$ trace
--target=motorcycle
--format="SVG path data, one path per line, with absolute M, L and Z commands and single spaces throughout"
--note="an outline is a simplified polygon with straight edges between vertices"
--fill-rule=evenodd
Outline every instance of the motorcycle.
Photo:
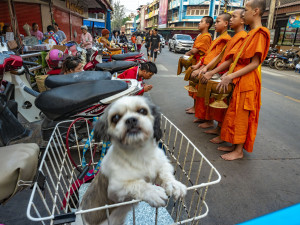
M 287 50 L 283 55 L 278 56 L 278 58 L 274 63 L 274 65 L 277 70 L 290 69 L 295 69 L 296 66 L 300 60 L 300 58 L 298 54 L 299 50 L 295 51 L 291 50 Z
M 270 47 L 266 58 L 263 63 L 263 65 L 269 65 L 267 66 L 273 67 L 273 61 L 275 57 L 276 59 L 276 53 L 278 53 L 278 49 L 276 48 L 274 48 Z

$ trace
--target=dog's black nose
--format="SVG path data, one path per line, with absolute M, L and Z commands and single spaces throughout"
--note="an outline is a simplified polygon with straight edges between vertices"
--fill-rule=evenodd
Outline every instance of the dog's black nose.
M 127 126 L 127 127 L 131 128 L 136 126 L 138 122 L 137 118 L 133 117 L 128 118 L 125 122 L 125 123 Z

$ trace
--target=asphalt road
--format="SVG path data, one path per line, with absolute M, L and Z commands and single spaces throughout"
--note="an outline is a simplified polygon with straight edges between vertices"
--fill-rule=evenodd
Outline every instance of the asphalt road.
M 193 123 L 194 116 L 185 114 L 184 108 L 192 105 L 192 100 L 183 87 L 188 83 L 183 80 L 183 75 L 176 76 L 177 62 L 181 54 L 177 54 L 168 51 L 168 48 L 164 48 L 156 63 L 159 71 L 148 83 L 154 86 L 150 93 L 150 97 L 154 103 L 160 106 L 162 112 L 184 132 L 187 136 L 213 164 L 223 176 L 221 182 L 209 188 L 207 202 L 210 210 L 208 216 L 201 220 L 201 224 L 237 224 L 292 205 L 300 202 L 300 175 L 299 171 L 300 165 L 300 149 L 299 145 L 300 119 L 300 76 L 292 71 L 280 71 L 263 68 L 262 79 L 262 104 L 257 135 L 253 153 L 245 153 L 244 159 L 230 162 L 223 160 L 219 157 L 222 153 L 217 150 L 218 145 L 208 142 L 214 136 L 203 133 L 203 130 Z

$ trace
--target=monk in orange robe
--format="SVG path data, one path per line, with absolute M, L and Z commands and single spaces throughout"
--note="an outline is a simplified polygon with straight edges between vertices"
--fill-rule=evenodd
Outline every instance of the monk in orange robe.
M 235 35 L 228 42 L 225 50 L 223 56 L 221 54 L 216 57 L 207 65 L 200 71 L 203 75 L 201 79 L 201 83 L 207 83 L 208 80 L 212 78 L 213 75 L 218 73 L 221 75 L 227 72 L 229 67 L 229 63 L 224 67 L 223 63 L 228 59 L 233 56 L 236 51 L 241 48 L 241 45 L 248 33 L 244 29 L 244 20 L 243 16 L 244 10 L 242 9 L 238 9 L 233 12 L 230 21 L 230 25 L 231 29 L 235 31 Z M 220 131 L 223 119 L 225 115 L 226 109 L 221 109 L 213 108 L 209 106 L 205 106 L 207 107 L 206 120 L 214 120 L 218 122 L 218 125 L 215 129 L 207 130 L 204 132 L 210 134 L 215 134 L 220 135 Z M 223 142 L 219 136 L 209 140 L 213 143 L 219 144 Z M 221 55 L 222 57 L 218 65 L 214 70 L 208 71 L 215 62 L 220 59 Z
M 215 30 L 221 35 L 213 41 L 207 54 L 204 58 L 203 62 L 200 62 L 196 65 L 193 67 L 197 70 L 193 71 L 193 72 L 191 76 L 199 76 L 201 71 L 204 67 L 206 65 L 210 63 L 214 58 L 220 54 L 227 43 L 231 38 L 231 36 L 227 34 L 227 29 L 229 24 L 230 16 L 231 18 L 230 14 L 226 13 L 218 16 L 215 23 Z M 194 95 L 195 102 L 195 116 L 197 119 L 193 121 L 196 122 L 202 122 L 205 120 L 206 116 L 206 108 L 205 101 L 204 97 L 198 97 L 196 92 Z M 210 125 L 208 127 L 212 126 L 213 125 L 213 121 L 209 121 L 209 123 L 206 122 L 199 125 L 199 127 L 201 127 L 205 128 L 206 124 Z
M 209 48 L 211 44 L 212 39 L 211 36 L 208 31 L 212 25 L 213 23 L 213 18 L 209 16 L 204 16 L 201 20 L 198 26 L 200 33 L 197 37 L 195 41 L 192 49 L 185 54 L 185 55 L 189 56 L 194 55 L 195 59 L 196 59 L 198 63 L 206 53 Z M 195 109 L 193 105 L 192 107 L 186 109 L 186 113 L 191 114 L 195 113 Z M 189 92 L 189 96 L 193 97 L 193 93 Z
M 242 45 L 242 52 L 233 73 L 222 76 L 222 80 L 218 86 L 220 91 L 222 88 L 227 89 L 229 83 L 233 83 L 235 86 L 233 91 L 231 100 L 224 119 L 221 130 L 221 139 L 234 145 L 230 146 L 222 146 L 217 149 L 221 151 L 228 151 L 229 153 L 223 154 L 221 157 L 225 160 L 233 160 L 243 158 L 243 148 L 248 152 L 252 152 L 257 130 L 259 115 L 261 104 L 261 69 L 260 65 L 264 60 L 267 55 L 270 43 L 270 33 L 268 29 L 262 26 L 261 21 L 261 17 L 265 11 L 266 5 L 265 0 L 251 0 L 246 3 L 244 17 L 245 23 L 249 25 L 251 29 L 248 34 Z M 230 60 L 232 62 L 236 59 L 240 52 L 238 50 Z

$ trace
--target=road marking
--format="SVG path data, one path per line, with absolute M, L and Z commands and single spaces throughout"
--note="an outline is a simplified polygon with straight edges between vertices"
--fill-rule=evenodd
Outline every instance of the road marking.
M 168 71 L 168 69 L 164 66 L 161 64 L 157 64 L 158 70 L 159 71 Z
M 267 88 L 263 87 L 262 88 L 267 90 L 275 94 L 282 96 L 295 102 L 300 103 L 300 99 L 298 99 L 288 96 L 286 96 L 280 93 Z
M 262 70 L 262 74 L 263 73 L 273 76 L 283 77 L 285 75 L 283 75 L 276 73 L 264 70 Z

